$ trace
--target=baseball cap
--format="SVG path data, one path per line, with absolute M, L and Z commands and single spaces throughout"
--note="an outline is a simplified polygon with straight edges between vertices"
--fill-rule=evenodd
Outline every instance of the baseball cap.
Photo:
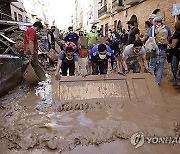
M 151 14 L 149 17 L 149 19 L 153 19 L 158 16 L 155 14 Z
M 155 17 L 153 20 L 153 22 L 162 22 L 162 18 L 160 17 Z
M 92 25 L 92 30 L 93 28 L 96 29 L 96 26 L 94 25 Z
M 73 27 L 71 26 L 69 26 L 68 29 L 69 30 L 73 29 Z

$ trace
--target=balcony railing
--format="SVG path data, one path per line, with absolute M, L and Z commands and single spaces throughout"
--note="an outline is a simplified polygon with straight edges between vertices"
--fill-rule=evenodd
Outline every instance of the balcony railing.
M 124 3 L 126 5 L 133 5 L 137 4 L 142 0 L 125 0 Z
M 98 17 L 100 17 L 106 14 L 107 12 L 107 3 L 106 5 L 102 7 L 102 8 L 98 10 Z
M 115 12 L 123 10 L 124 8 L 123 0 L 114 0 L 112 3 L 112 12 L 114 12 L 117 11 Z
M 11 16 L 8 15 L 1 12 L 0 13 L 0 20 L 5 20 L 12 21 L 13 20 Z
M 123 0 L 114 0 L 112 3 L 112 8 L 114 8 L 118 6 L 123 6 Z

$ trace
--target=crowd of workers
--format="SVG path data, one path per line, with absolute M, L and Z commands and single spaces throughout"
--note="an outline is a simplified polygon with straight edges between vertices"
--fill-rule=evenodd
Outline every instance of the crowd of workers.
M 179 69 L 180 53 L 180 21 L 175 22 L 175 32 L 171 35 L 171 29 L 166 25 L 164 25 L 162 18 L 153 14 L 151 14 L 145 24 L 146 33 L 141 37 L 136 21 L 131 20 L 127 22 L 128 30 L 123 29 L 117 32 L 116 30 L 112 31 L 113 30 L 109 29 L 108 34 L 104 42 L 98 42 L 100 37 L 104 37 L 102 29 L 98 30 L 94 24 L 90 32 L 79 32 L 79 34 L 73 31 L 73 27 L 68 28 L 69 32 L 64 36 L 63 36 L 62 32 L 58 33 L 58 39 L 65 41 L 61 46 L 61 51 L 57 51 L 59 53 L 57 66 L 55 74 L 56 78 L 60 78 L 60 74 L 63 76 L 72 76 L 76 74 L 81 75 L 83 74 L 80 68 L 79 59 L 83 58 L 87 60 L 86 75 L 90 74 L 94 75 L 103 74 L 107 74 L 108 70 L 108 65 L 110 64 L 113 70 L 117 73 L 124 75 L 132 71 L 134 73 L 138 73 L 142 72 L 142 68 L 140 60 L 142 60 L 145 72 L 149 73 L 155 76 L 157 84 L 161 84 L 160 83 L 163 73 L 164 63 L 167 57 L 168 62 L 171 63 L 171 67 L 173 76 L 173 85 L 179 84 L 180 73 Z M 36 31 L 43 28 L 41 22 L 35 22 L 32 28 L 28 28 L 25 34 L 25 50 L 24 54 L 28 54 L 37 55 L 37 40 Z M 49 29 L 47 34 L 48 44 L 48 49 L 52 48 L 55 49 L 55 45 L 56 37 L 55 33 L 56 27 L 52 26 L 50 30 Z M 87 38 L 87 47 L 82 44 L 80 37 Z M 82 48 L 85 53 L 83 57 L 81 55 Z M 109 63 L 110 59 L 112 61 Z

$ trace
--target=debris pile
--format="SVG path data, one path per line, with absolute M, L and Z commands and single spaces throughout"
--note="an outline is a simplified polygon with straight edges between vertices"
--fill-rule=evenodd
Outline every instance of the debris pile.
M 5 47 L 4 48 L 4 49 L 0 54 L 10 54 L 21 55 L 23 58 L 24 42 L 24 30 L 22 29 L 17 25 L 14 25 L 0 31 L 0 43 L 4 45 L 0 45 Z M 62 44 L 61 40 L 57 42 L 56 45 L 57 50 L 55 50 L 51 49 L 49 53 L 49 51 L 46 47 L 47 41 L 47 31 L 45 30 L 38 33 L 38 59 L 42 67 L 46 70 L 54 70 L 55 66 L 57 61 L 58 54 L 57 49 L 58 51 L 61 49 L 59 44 Z

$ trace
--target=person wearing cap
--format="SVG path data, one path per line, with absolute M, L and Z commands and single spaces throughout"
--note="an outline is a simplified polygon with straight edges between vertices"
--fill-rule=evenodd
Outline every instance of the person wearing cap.
M 87 32 L 88 44 L 88 49 L 92 49 L 95 44 L 97 43 L 98 39 L 98 34 L 96 32 L 96 26 L 95 25 L 92 25 L 91 29 L 92 28 L 90 32 L 88 34 Z
M 140 35 L 140 33 L 139 29 L 134 26 L 134 22 L 135 21 L 131 20 L 127 22 L 129 28 L 128 41 L 128 45 L 131 44 L 133 44 L 135 40 L 138 40 Z
M 32 27 L 30 27 L 25 31 L 24 36 L 24 54 L 27 55 L 31 55 L 33 59 L 33 60 L 38 61 L 38 47 L 37 36 L 36 32 L 44 28 L 43 27 L 43 26 L 41 22 L 39 21 L 38 21 L 34 23 Z
M 53 48 L 51 49 L 55 49 L 55 38 L 54 34 L 56 27 L 55 26 L 51 26 L 51 28 L 48 32 L 47 35 L 49 47 L 49 49 Z
M 79 41 L 79 37 L 77 33 L 73 32 L 73 28 L 71 25 L 69 28 L 68 26 L 69 33 L 65 36 L 64 41 L 67 42 L 73 42 L 77 47 L 79 46 L 79 42 L 77 41 Z M 75 52 L 79 51 L 78 50 L 78 47 L 77 49 Z
M 72 42 L 69 42 L 64 45 L 64 50 L 60 51 L 58 58 L 58 62 L 55 74 L 56 79 L 58 79 L 60 75 L 59 72 L 59 71 L 61 67 L 62 75 L 63 76 L 67 76 L 67 73 L 69 69 L 69 76 L 74 76 L 75 74 L 75 69 L 76 69 L 78 74 L 80 74 L 80 72 L 78 62 L 78 56 L 76 52 L 75 54 L 75 50 L 77 49 L 76 45 Z
M 163 24 L 162 19 L 161 17 L 155 17 L 153 20 L 153 24 L 154 24 L 151 28 L 149 32 L 149 37 L 155 37 L 156 45 L 157 43 L 158 49 L 160 51 L 155 51 L 157 52 L 156 56 L 150 57 L 150 63 L 149 70 L 150 68 L 150 73 L 154 75 L 155 74 L 156 74 L 156 81 L 158 84 L 159 86 L 162 77 L 164 65 L 164 63 L 166 56 L 167 45 L 168 41 L 171 36 L 171 31 L 169 27 Z M 157 66 L 156 72 L 155 72 L 156 64 Z
M 151 24 L 151 28 L 153 25 L 153 19 L 158 16 L 155 14 L 151 14 L 149 17 L 149 21 Z
M 105 44 L 98 44 L 94 46 L 90 52 L 89 56 L 89 60 L 92 64 L 92 74 L 94 75 L 98 75 L 99 73 L 102 74 L 107 74 L 108 63 L 108 59 L 112 59 L 110 60 L 113 61 L 114 65 L 113 64 L 114 68 L 112 69 L 116 70 L 117 68 L 117 72 L 120 73 L 119 62 L 115 56 L 113 52 L 109 46 Z

